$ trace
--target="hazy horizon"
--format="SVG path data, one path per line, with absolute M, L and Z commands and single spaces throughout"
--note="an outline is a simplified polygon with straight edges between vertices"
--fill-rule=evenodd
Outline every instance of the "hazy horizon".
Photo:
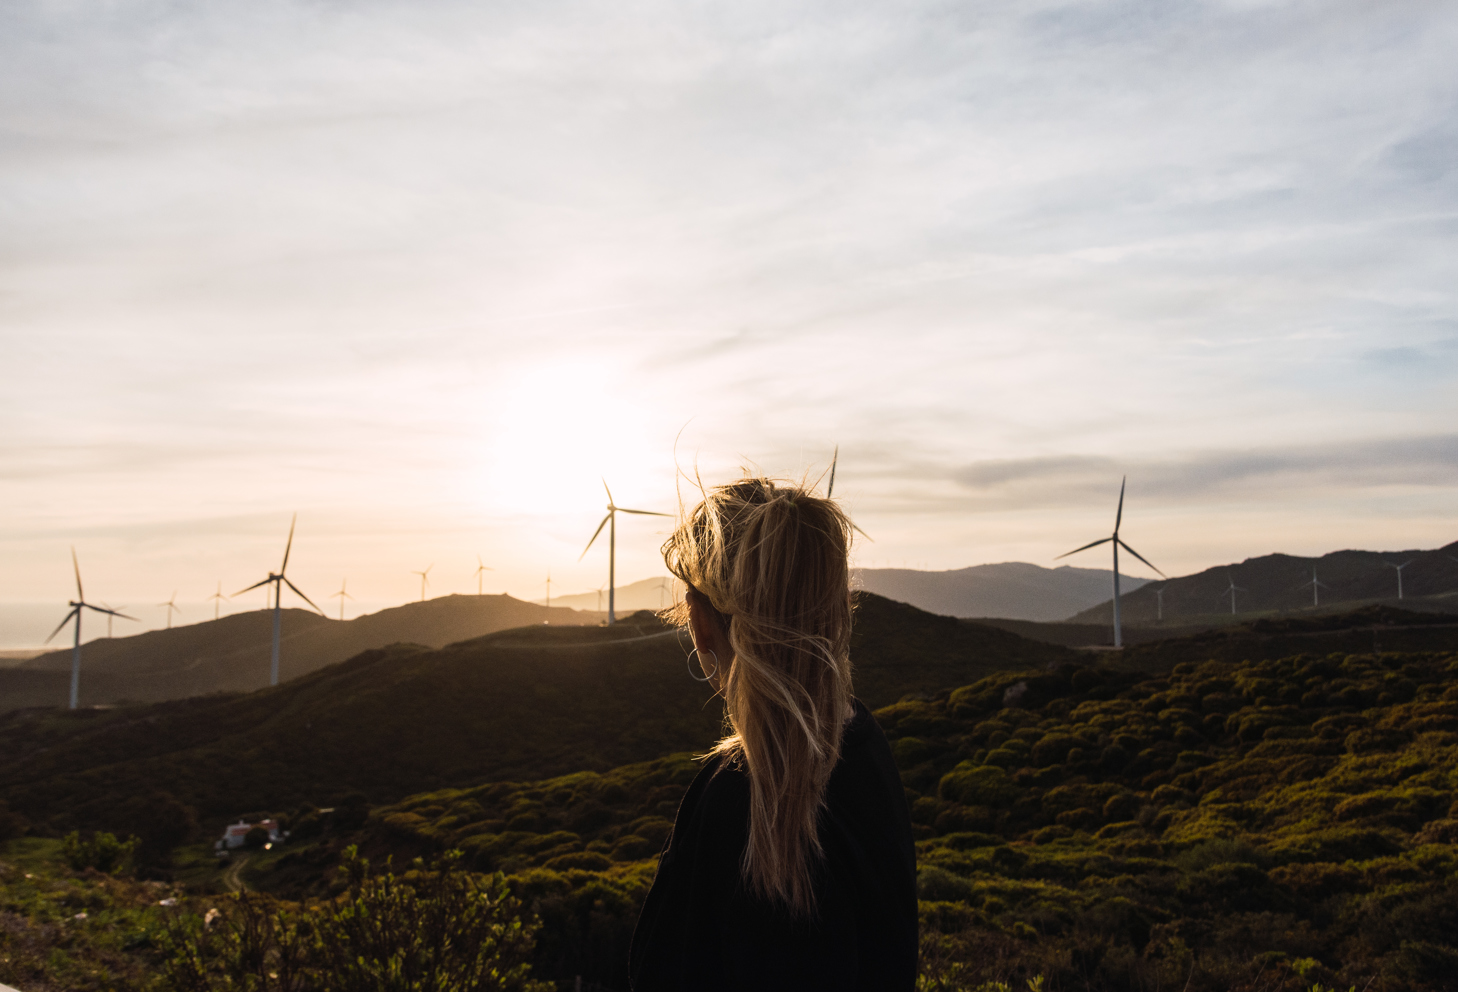
M 362 602 L 401 603 L 420 596 L 415 571 L 433 563 L 431 595 L 474 591 L 477 554 L 492 568 L 483 588 L 529 600 L 606 581 L 605 541 L 577 560 L 603 513 L 605 477 L 622 506 L 674 512 L 681 471 L 727 481 L 742 466 L 816 479 L 840 445 L 836 494 L 875 541 L 856 546 L 856 565 L 941 570 L 1009 560 L 1108 568 L 1103 548 L 1057 563 L 1053 557 L 1110 532 L 1121 476 L 1129 475 L 1123 537 L 1169 575 L 1264 554 L 1444 546 L 1458 523 L 1458 310 L 1452 261 L 1458 233 L 1458 83 L 1451 70 L 1458 10 L 1440 5 L 1283 2 L 942 4 L 554 5 L 370 2 L 346 8 L 279 0 L 222 8 L 125 0 L 99 8 L 19 1 L 0 10 L 0 319 L 9 386 L 0 397 L 0 602 L 68 600 L 73 545 L 96 601 L 147 602 L 236 592 L 278 566 L 292 513 L 300 518 L 288 574 L 325 610 L 342 577 Z M 618 575 L 658 574 L 666 518 L 619 519 Z

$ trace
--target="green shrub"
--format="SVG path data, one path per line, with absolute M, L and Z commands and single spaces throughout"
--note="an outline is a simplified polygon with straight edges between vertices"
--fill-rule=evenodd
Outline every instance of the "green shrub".
M 79 832 L 73 831 L 64 837 L 62 843 L 62 855 L 71 868 L 78 871 L 92 869 L 111 875 L 130 862 L 138 846 L 137 838 L 131 837 L 124 841 L 107 832 L 97 832 L 84 837 Z

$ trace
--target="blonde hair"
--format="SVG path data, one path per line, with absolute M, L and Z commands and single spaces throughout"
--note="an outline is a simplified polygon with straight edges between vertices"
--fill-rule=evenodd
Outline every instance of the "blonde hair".
M 787 907 L 794 917 L 811 917 L 815 912 L 812 872 L 823 856 L 817 828 L 826 788 L 837 761 L 852 690 L 849 650 L 852 609 L 848 558 L 852 524 L 836 504 L 801 487 L 750 476 L 741 481 L 709 490 L 662 547 L 668 570 L 709 600 L 735 654 L 721 680 L 730 731 L 710 753 L 740 760 L 750 787 L 749 833 L 740 871 L 751 891 Z M 687 621 L 687 605 L 679 604 L 673 619 Z

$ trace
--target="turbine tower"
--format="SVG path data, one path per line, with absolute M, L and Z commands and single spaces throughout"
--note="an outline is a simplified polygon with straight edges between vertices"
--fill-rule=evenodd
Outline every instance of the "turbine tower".
M 546 593 L 545 606 L 550 609 L 550 598 L 551 576 L 549 571 L 545 582 L 546 588 Z
M 413 571 L 410 573 L 421 576 L 421 602 L 424 603 L 426 596 L 426 589 L 428 585 L 428 573 L 433 567 L 433 563 L 422 571 Z
M 618 507 L 614 504 L 612 495 L 604 479 L 604 486 L 608 496 L 607 513 L 592 536 L 579 559 L 580 562 L 602 531 L 605 526 L 609 528 L 609 568 L 608 591 L 608 622 L 611 626 L 615 621 L 615 520 L 617 511 L 629 514 L 671 517 L 671 514 Z
M 1312 571 L 1312 579 L 1298 587 L 1300 590 L 1311 586 L 1313 593 L 1313 606 L 1319 607 L 1319 589 L 1324 588 L 1331 589 L 1326 584 L 1319 581 L 1315 567 Z
M 107 640 L 112 638 L 112 625 L 115 616 L 120 616 L 123 614 L 112 612 L 107 617 Z M 102 601 L 101 605 L 109 611 L 113 611 L 127 608 L 126 604 L 116 608 L 111 607 L 109 603 Z
M 1111 543 L 1113 555 L 1113 618 L 1114 648 L 1122 648 L 1122 636 L 1120 606 L 1120 581 L 1118 555 L 1120 546 L 1163 577 L 1167 578 L 1162 571 L 1153 565 L 1120 538 L 1119 533 L 1122 517 L 1122 508 L 1127 477 L 1125 476 L 1121 485 L 1114 530 L 1111 536 L 1097 540 L 1059 556 L 1055 560 L 1065 558 L 1091 548 L 1107 543 Z
M 175 602 L 176 590 L 167 602 L 157 604 L 158 607 L 167 607 L 167 616 L 166 629 L 170 629 L 172 616 L 173 611 L 181 612 L 180 607 L 176 606 Z
M 478 553 L 478 568 L 474 574 L 478 581 L 478 597 L 482 596 L 482 583 L 484 571 L 494 570 L 484 565 L 480 555 Z
M 1153 590 L 1157 600 L 1157 620 L 1162 622 L 1162 615 L 1163 611 L 1162 596 L 1166 588 L 1162 585 Z
M 1412 563 L 1414 560 L 1409 560 L 1399 565 L 1388 562 L 1383 562 L 1387 567 L 1391 567 L 1395 569 L 1397 573 L 1398 600 L 1403 600 L 1402 570 Z
M 1236 615 L 1236 599 L 1235 594 L 1238 592 L 1247 592 L 1250 590 L 1235 585 L 1232 574 L 1228 573 L 1228 577 L 1229 585 L 1227 590 L 1221 593 L 1219 599 L 1229 594 L 1231 605 L 1231 614 Z
M 339 619 L 343 622 L 344 616 L 345 598 L 353 599 L 352 595 L 348 594 L 346 590 L 347 580 L 342 579 L 341 590 L 329 598 L 340 598 L 340 615 Z
M 85 602 L 76 554 L 73 546 L 72 553 L 77 589 L 77 599 L 68 603 L 72 610 L 43 643 L 49 643 L 74 617 L 75 625 L 69 704 L 69 708 L 73 710 L 78 707 L 81 652 L 81 618 L 83 609 L 89 609 L 96 612 L 131 620 L 136 619 L 110 609 L 99 607 Z
M 315 604 L 285 576 L 286 568 L 298 514 L 294 514 L 291 524 L 285 551 L 279 573 L 270 572 L 265 579 L 234 594 L 236 596 L 254 589 L 272 584 L 273 607 L 273 630 L 271 654 L 270 685 L 277 686 L 279 679 L 279 669 L 281 614 L 281 587 L 286 585 L 323 617 L 323 611 Z
M 210 600 L 215 602 L 215 621 L 219 619 L 221 601 L 230 598 L 221 593 L 221 583 L 220 579 L 217 585 L 217 590 L 213 596 L 209 597 Z

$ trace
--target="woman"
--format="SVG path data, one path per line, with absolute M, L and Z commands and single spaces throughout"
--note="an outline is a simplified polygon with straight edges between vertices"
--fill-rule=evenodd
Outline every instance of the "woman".
M 689 587 L 677 618 L 689 628 L 701 672 L 725 700 L 730 733 L 713 750 L 685 796 L 634 934 L 629 969 L 634 992 L 677 990 L 908 990 L 914 988 L 917 960 L 915 856 L 904 792 L 884 737 L 866 708 L 852 696 L 850 657 L 849 520 L 836 505 L 805 490 L 755 477 L 710 491 L 663 547 L 668 569 Z

